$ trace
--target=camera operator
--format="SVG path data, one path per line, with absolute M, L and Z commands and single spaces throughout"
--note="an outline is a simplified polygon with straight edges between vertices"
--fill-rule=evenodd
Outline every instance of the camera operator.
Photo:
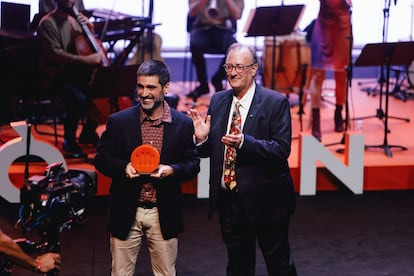
M 4 233 L 0 229 L 0 253 L 2 253 L 10 260 L 15 264 L 27 269 L 41 273 L 46 273 L 53 270 L 60 270 L 61 258 L 60 254 L 56 253 L 46 253 L 35 258 L 32 257 L 25 253 L 19 245 L 10 237 Z

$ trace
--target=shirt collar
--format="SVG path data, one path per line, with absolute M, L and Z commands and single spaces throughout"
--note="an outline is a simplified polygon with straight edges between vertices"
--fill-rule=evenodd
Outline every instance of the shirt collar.
M 162 123 L 163 122 L 167 123 L 171 123 L 172 121 L 171 109 L 167 102 L 164 99 L 163 106 L 163 113 L 161 117 L 154 120 L 155 119 L 151 119 L 151 117 L 144 113 L 143 109 L 141 107 L 140 112 L 140 120 L 141 124 L 145 121 L 149 121 L 154 125 L 158 125 Z
M 250 105 L 253 99 L 254 94 L 256 86 L 255 82 L 252 83 L 252 84 L 245 95 L 240 99 L 233 95 L 233 105 L 237 102 L 239 102 L 242 108 L 248 108 Z

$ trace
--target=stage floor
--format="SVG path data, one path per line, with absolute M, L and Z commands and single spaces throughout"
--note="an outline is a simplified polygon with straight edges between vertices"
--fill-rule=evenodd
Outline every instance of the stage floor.
M 386 110 L 386 99 L 385 95 L 380 96 L 379 91 L 370 93 L 363 91 L 374 87 L 376 83 L 374 79 L 352 79 L 352 86 L 349 90 L 348 113 L 350 118 L 348 130 L 353 131 L 358 127 L 362 129 L 366 145 L 375 147 L 368 147 L 364 152 L 364 190 L 395 190 L 414 189 L 414 129 L 413 125 L 414 107 L 414 92 L 411 88 L 406 91 L 406 99 L 402 100 L 398 97 L 399 93 L 394 93 L 388 97 L 388 134 L 385 130 L 383 117 L 377 115 Z M 336 149 L 344 149 L 343 143 L 344 133 L 335 133 L 333 118 L 335 97 L 334 96 L 334 82 L 328 78 L 324 83 L 323 98 L 321 113 L 322 143 L 340 160 L 344 160 L 344 154 L 338 153 Z M 304 107 L 304 114 L 299 116 L 298 94 L 288 94 L 291 104 L 293 137 L 291 154 L 289 162 L 297 191 L 298 189 L 298 147 L 299 139 L 295 139 L 302 133 L 310 133 L 310 105 L 308 101 Z M 194 83 L 173 82 L 168 93 L 177 94 L 180 98 L 177 109 L 184 112 L 192 107 L 199 109 L 202 113 L 206 114 L 210 97 L 214 93 L 200 97 L 195 104 L 184 96 L 194 87 Z M 317 181 L 317 190 L 335 190 L 342 189 L 341 183 L 322 165 L 318 168 Z M 94 148 L 83 148 L 88 154 L 89 160 L 81 159 L 66 159 L 69 168 L 82 168 L 94 170 L 93 166 L 90 162 L 95 153 Z M 15 163 L 10 167 L 9 175 L 14 185 L 18 186 L 23 183 L 24 163 Z M 17 133 L 8 125 L 2 125 L 1 130 L 1 139 L 3 143 L 13 138 L 17 137 Z M 107 194 L 109 186 L 109 179 L 98 173 L 98 194 Z M 197 179 L 183 184 L 183 192 L 191 194 L 197 194 Z M 44 164 L 31 164 L 30 174 L 40 174 L 44 169 Z M 34 137 L 53 144 L 53 136 L 40 134 L 33 130 Z M 39 129 L 51 131 L 51 127 L 47 125 L 40 125 Z M 387 156 L 385 149 L 389 145 L 392 156 Z M 104 124 L 98 127 L 99 135 L 104 129 Z M 59 133 L 63 133 L 63 127 L 58 125 Z M 61 148 L 62 138 L 59 138 L 58 148 Z M 389 91 L 393 91 L 393 85 L 391 85 Z M 399 146 L 407 148 L 402 151 Z

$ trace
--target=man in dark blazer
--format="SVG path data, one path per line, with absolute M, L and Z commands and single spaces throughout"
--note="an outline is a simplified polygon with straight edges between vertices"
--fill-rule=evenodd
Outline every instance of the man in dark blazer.
M 253 48 L 239 44 L 233 44 L 228 50 L 226 62 L 224 66 L 231 89 L 214 94 L 211 100 L 207 117 L 203 119 L 194 108 L 187 113 L 193 120 L 198 151 L 201 157 L 210 157 L 210 200 L 209 217 L 218 209 L 222 236 L 228 252 L 227 275 L 255 275 L 256 239 L 264 257 L 269 275 L 296 275 L 296 270 L 291 256 L 288 235 L 289 222 L 295 207 L 295 193 L 287 161 L 291 148 L 291 123 L 290 106 L 287 98 L 279 93 L 256 84 L 254 80 L 259 67 L 257 57 Z M 228 173 L 224 167 L 226 147 L 236 147 L 235 167 L 236 187 L 230 190 L 225 184 L 223 175 Z M 242 124 L 235 133 L 229 133 L 231 116 L 236 102 L 240 104 Z
M 194 128 L 191 119 L 174 109 L 169 107 L 163 96 L 168 92 L 170 77 L 168 67 L 161 61 L 152 60 L 142 63 L 137 73 L 137 90 L 139 101 L 137 105 L 113 114 L 109 117 L 97 149 L 95 160 L 95 167 L 105 175 L 113 179 L 110 189 L 109 228 L 111 237 L 112 275 L 133 275 L 136 261 L 143 235 L 147 236 L 149 248 L 154 275 L 175 275 L 175 266 L 177 255 L 177 238 L 183 229 L 183 222 L 181 201 L 181 182 L 195 177 L 199 171 L 199 162 L 193 141 Z M 136 169 L 130 161 L 132 152 L 142 144 L 151 145 L 160 152 L 160 164 L 157 170 L 149 174 L 145 174 Z

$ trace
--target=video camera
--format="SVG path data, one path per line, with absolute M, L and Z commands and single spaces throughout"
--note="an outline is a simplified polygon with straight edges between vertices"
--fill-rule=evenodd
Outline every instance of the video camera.
M 96 194 L 97 188 L 96 178 L 96 171 L 78 170 L 71 169 L 66 172 L 61 161 L 47 166 L 44 176 L 33 176 L 27 179 L 20 191 L 20 197 L 21 205 L 19 211 L 19 218 L 16 224 L 17 227 L 21 228 L 25 237 L 16 241 L 23 251 L 30 255 L 42 254 L 48 252 L 60 252 L 59 233 L 65 229 L 69 229 L 74 225 L 79 225 L 84 223 L 86 219 L 87 200 L 89 196 Z M 11 275 L 13 263 L 6 257 L 0 253 L 0 275 Z M 28 239 L 27 235 L 33 231 L 40 236 L 40 240 L 35 242 Z M 57 271 L 53 271 L 47 275 L 57 275 Z
M 59 233 L 65 229 L 69 229 L 76 224 L 83 224 L 86 219 L 87 200 L 89 196 L 96 194 L 97 187 L 95 171 L 79 170 L 72 169 L 65 171 L 61 162 L 57 162 L 48 166 L 43 176 L 33 176 L 29 178 L 21 189 L 20 194 L 20 199 L 21 203 L 17 225 L 26 233 L 35 230 L 42 235 L 41 243 L 47 242 L 50 251 L 59 252 Z

